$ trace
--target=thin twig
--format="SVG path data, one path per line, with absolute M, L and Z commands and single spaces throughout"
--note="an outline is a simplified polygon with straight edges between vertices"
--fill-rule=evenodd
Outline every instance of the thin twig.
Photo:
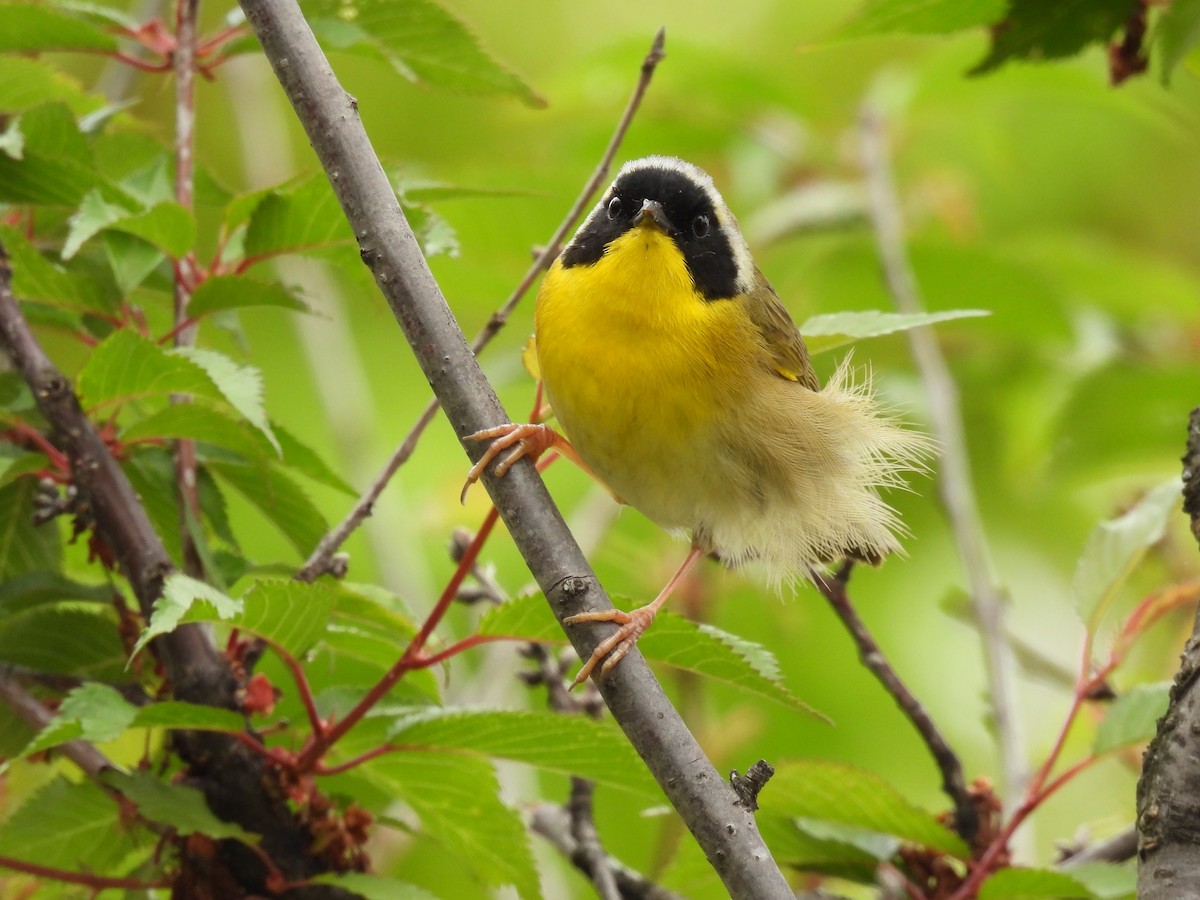
M 954 829 L 971 845 L 979 826 L 978 812 L 965 782 L 962 764 L 923 706 L 891 666 L 851 603 L 846 588 L 853 563 L 847 560 L 832 578 L 814 571 L 814 583 L 828 601 L 854 640 L 863 663 L 890 694 L 926 744 L 942 775 L 942 788 L 954 805 Z
M 0 701 L 8 706 L 27 724 L 39 731 L 45 728 L 55 716 L 49 710 L 15 680 L 5 668 L 0 668 Z M 112 768 L 111 762 L 91 744 L 80 740 L 72 740 L 57 746 L 56 750 L 76 764 L 86 774 L 96 779 L 106 769 Z
M 997 587 L 989 557 L 987 543 L 974 492 L 957 388 L 932 331 L 924 327 L 907 332 L 916 364 L 926 388 L 933 430 L 941 446 L 940 493 L 968 582 L 971 605 L 984 648 L 992 715 L 999 746 L 1006 796 L 1016 797 L 1027 777 L 1020 721 L 1016 706 L 1016 666 L 1013 652 L 1005 638 L 1003 599 Z M 921 312 L 922 306 L 914 274 L 906 254 L 901 214 L 888 155 L 882 114 L 868 103 L 862 111 L 862 150 L 870 203 L 870 213 L 886 281 L 898 310 L 907 313 Z
M 195 91 L 195 51 L 199 0 L 176 0 L 175 47 L 172 54 L 175 82 L 175 201 L 189 213 L 194 207 Z M 197 463 L 195 441 L 180 437 L 175 443 L 175 462 L 183 568 L 191 577 L 203 576 L 201 557 L 196 545 L 191 522 L 198 521 L 200 514 L 197 481 Z M 194 256 L 189 252 L 174 262 L 174 320 L 173 339 L 177 347 L 192 346 L 195 340 L 195 328 L 182 324 L 188 321 L 187 310 L 194 282 Z M 173 395 L 171 403 L 188 403 L 191 399 L 182 395 Z
M 81 872 L 73 872 L 52 868 L 28 861 L 0 856 L 0 867 L 25 873 L 39 878 L 89 887 L 95 891 L 117 889 L 149 891 L 153 889 L 171 887 L 171 881 L 164 879 L 150 881 L 128 877 L 111 877 Z
M 472 342 L 471 349 L 477 356 L 506 324 L 510 315 L 541 273 L 549 267 L 561 250 L 561 245 L 589 204 L 593 195 L 605 183 L 614 158 L 641 103 L 658 63 L 664 58 L 665 29 L 659 29 L 651 48 L 641 65 L 639 79 L 598 165 L 552 236 L 505 302 L 491 317 Z M 334 553 L 371 513 L 374 505 L 397 470 L 411 457 L 423 433 L 434 418 L 441 404 L 436 395 L 429 403 L 385 466 L 341 522 L 323 537 L 296 576 L 297 580 L 310 582 L 328 571 Z

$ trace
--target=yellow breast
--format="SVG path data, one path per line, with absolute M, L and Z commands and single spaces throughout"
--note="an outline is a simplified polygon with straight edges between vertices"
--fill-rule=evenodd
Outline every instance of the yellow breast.
M 671 239 L 655 227 L 635 227 L 612 243 L 598 263 L 565 269 L 557 261 L 546 276 L 539 295 L 536 316 L 538 362 L 547 396 L 568 439 L 587 463 L 623 499 L 666 527 L 694 528 L 704 494 L 722 489 L 711 481 L 719 474 L 721 447 L 714 445 L 728 412 L 740 403 L 754 374 L 761 368 L 764 351 L 762 337 L 733 300 L 707 301 L 695 291 L 681 255 Z

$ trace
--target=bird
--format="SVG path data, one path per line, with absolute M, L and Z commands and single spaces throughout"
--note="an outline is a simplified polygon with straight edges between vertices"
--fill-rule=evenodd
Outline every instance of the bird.
M 649 156 L 627 162 L 544 276 L 536 302 L 534 341 L 541 386 L 562 432 L 542 423 L 507 423 L 466 436 L 489 446 L 467 475 L 468 487 L 500 456 L 493 473 L 502 477 L 517 460 L 555 450 L 591 474 L 620 500 L 692 544 L 686 559 L 654 601 L 628 612 L 608 608 L 567 617 L 564 623 L 613 622 L 618 629 L 597 647 L 574 681 L 580 685 L 599 667 L 602 678 L 631 650 L 682 578 L 706 555 L 732 566 L 757 560 L 775 587 L 813 579 L 821 568 L 847 558 L 876 564 L 900 549 L 905 527 L 879 491 L 906 486 L 906 473 L 926 470 L 936 444 L 926 435 L 907 426 L 875 399 L 870 373 L 856 371 L 848 355 L 822 387 L 804 341 L 786 308 L 757 265 L 734 217 L 708 174 L 689 162 L 669 156 Z

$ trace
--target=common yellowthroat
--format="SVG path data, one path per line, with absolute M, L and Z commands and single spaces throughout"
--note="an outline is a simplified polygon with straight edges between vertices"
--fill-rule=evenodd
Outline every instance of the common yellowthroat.
M 868 375 L 856 382 L 847 359 L 822 389 L 801 336 L 777 295 L 756 265 L 733 216 L 706 172 L 682 160 L 656 155 L 627 163 L 544 277 L 535 316 L 536 353 L 545 393 L 566 437 L 541 424 L 510 424 L 472 434 L 472 439 L 493 441 L 467 478 L 472 483 L 496 456 L 513 448 L 495 467 L 500 476 L 518 459 L 556 449 L 592 473 L 618 497 L 666 529 L 691 536 L 692 550 L 654 602 L 628 613 L 615 610 L 583 613 L 565 621 L 612 621 L 621 627 L 598 647 L 575 681 L 584 681 L 599 663 L 604 674 L 632 648 L 683 575 L 704 555 L 711 553 L 730 565 L 758 559 L 775 582 L 811 577 L 814 568 L 849 556 L 876 564 L 899 547 L 897 513 L 880 498 L 879 488 L 903 484 L 902 472 L 921 469 L 933 446 L 926 436 L 902 427 L 874 401 Z

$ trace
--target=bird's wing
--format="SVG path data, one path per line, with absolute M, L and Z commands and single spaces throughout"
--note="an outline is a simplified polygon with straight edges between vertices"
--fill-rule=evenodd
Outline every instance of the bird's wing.
M 811 365 L 807 348 L 796 326 L 774 290 L 761 272 L 756 270 L 756 288 L 744 296 L 743 301 L 750 318 L 760 330 L 771 356 L 772 365 L 777 374 L 788 380 L 798 382 L 815 391 L 820 389 L 819 380 Z

